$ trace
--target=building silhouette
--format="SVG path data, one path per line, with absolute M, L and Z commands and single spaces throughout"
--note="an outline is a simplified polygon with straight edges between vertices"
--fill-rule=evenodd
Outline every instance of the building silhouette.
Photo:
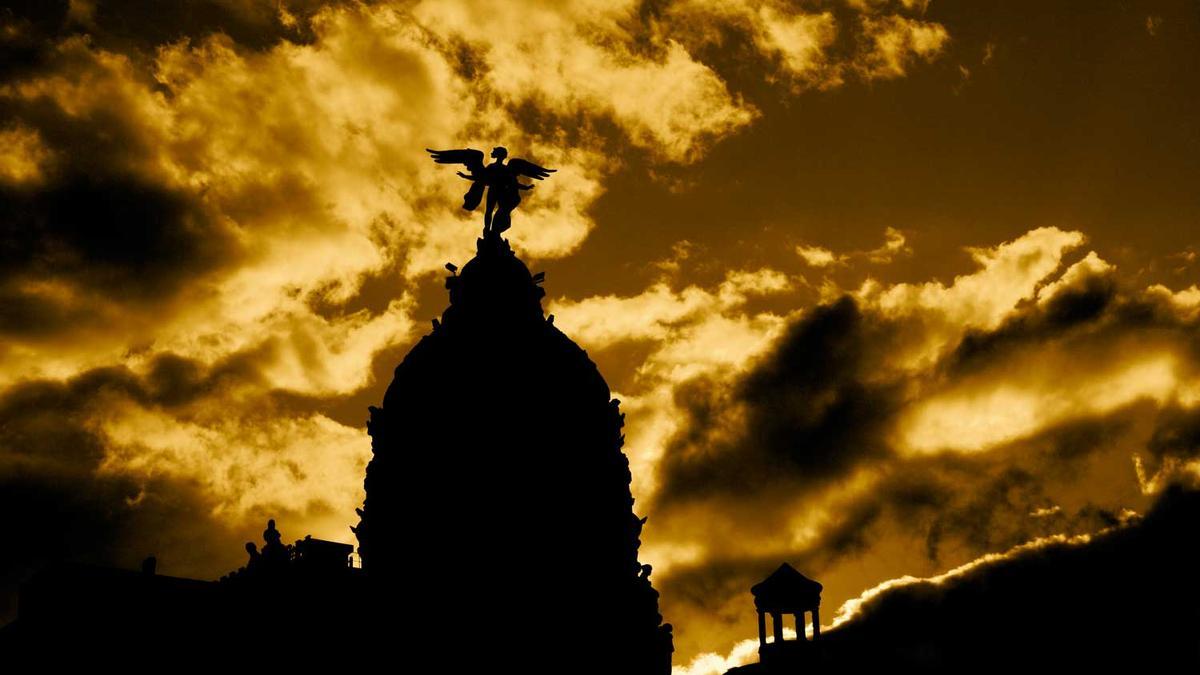
M 511 669 L 526 673 L 584 672 L 667 675 L 671 669 L 672 626 L 663 623 L 648 567 L 637 559 L 644 519 L 635 516 L 619 406 L 592 360 L 542 313 L 542 275 L 533 276 L 498 235 L 478 240 L 476 257 L 446 280 L 450 305 L 399 365 L 380 407 L 371 407 L 368 427 L 374 452 L 365 477 L 366 498 L 355 528 L 362 568 L 351 566 L 352 545 L 306 538 L 287 546 L 273 519 L 266 525 L 262 545 L 246 543 L 247 565 L 214 582 L 160 576 L 152 559 L 138 572 L 67 564 L 42 570 L 22 587 L 17 620 L 0 631 L 0 651 L 11 656 L 36 658 L 45 664 L 82 658 L 92 665 L 153 665 L 188 658 L 262 666 L 299 649 L 307 660 L 356 658 L 397 665 L 418 656 L 453 672 Z
M 361 607 L 370 590 L 362 570 L 351 567 L 352 545 L 307 538 L 285 546 L 273 520 L 269 523 L 261 553 L 255 543 L 247 543 L 248 564 L 216 581 L 188 579 L 157 574 L 157 561 L 151 556 L 138 571 L 65 563 L 42 569 L 22 585 L 17 620 L 0 630 L 0 654 L 16 664 L 36 663 L 43 667 L 81 664 L 146 668 L 180 663 L 181 657 L 194 664 L 263 663 L 263 645 L 307 645 L 315 657 L 332 655 L 340 645 L 354 644 L 361 631 Z
M 598 673 L 670 673 L 671 627 L 662 623 L 648 567 L 637 560 L 643 521 L 634 514 L 629 463 L 622 451 L 623 415 L 592 360 L 542 313 L 542 275 L 534 276 L 499 236 L 478 239 L 476 257 L 446 279 L 451 304 L 398 367 L 381 407 L 372 407 L 369 427 L 374 452 L 365 479 L 366 498 L 356 532 L 364 568 L 379 589 L 381 603 L 412 603 L 424 609 L 418 640 L 439 652 L 455 652 L 460 667 L 494 668 L 494 654 L 517 654 L 534 641 L 543 663 L 528 664 L 526 672 L 562 672 L 566 664 L 585 662 Z M 467 654 L 458 647 L 467 633 L 475 647 Z

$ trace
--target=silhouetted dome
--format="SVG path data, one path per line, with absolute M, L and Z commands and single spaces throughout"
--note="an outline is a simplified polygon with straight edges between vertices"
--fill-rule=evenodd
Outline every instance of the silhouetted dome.
M 481 239 L 480 254 L 466 264 L 459 275 L 448 279 L 447 287 L 450 292 L 451 306 L 446 310 L 444 320 L 451 322 L 458 320 L 469 321 L 483 320 L 541 322 L 544 314 L 539 303 L 545 292 L 534 283 L 527 266 L 508 249 L 492 244 L 484 244 Z
M 369 426 L 375 454 L 367 470 L 365 504 L 357 531 L 363 564 L 373 583 L 380 581 L 410 627 L 395 626 L 413 650 L 446 650 L 458 668 L 495 668 L 508 655 L 525 672 L 561 672 L 572 663 L 588 662 L 600 672 L 669 673 L 671 636 L 658 614 L 657 597 L 637 558 L 641 521 L 633 514 L 628 462 L 621 450 L 623 417 L 603 378 L 585 352 L 545 319 L 540 303 L 544 293 L 527 268 L 500 239 L 479 241 L 477 256 L 447 281 L 451 302 L 432 332 L 418 342 L 397 368 L 381 408 L 373 408 Z
M 820 583 L 806 577 L 787 563 L 783 563 L 771 575 L 751 588 L 751 592 L 755 599 L 756 610 L 767 612 L 794 613 L 809 610 L 820 605 L 820 597 L 823 587 Z

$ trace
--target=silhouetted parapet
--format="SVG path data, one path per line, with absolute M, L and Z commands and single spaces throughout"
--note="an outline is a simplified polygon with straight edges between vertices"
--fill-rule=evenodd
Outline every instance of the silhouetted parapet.
M 272 518 L 263 534 L 265 543 L 261 554 L 255 542 L 247 542 L 244 547 L 249 557 L 246 565 L 221 578 L 221 583 L 226 585 L 270 583 L 299 580 L 317 587 L 330 581 L 336 582 L 355 571 L 352 564 L 353 545 L 313 538 L 310 534 L 291 545 L 282 545 L 282 537 Z
M 263 554 L 253 542 L 246 544 L 248 563 L 217 582 L 180 578 L 162 574 L 156 556 L 144 558 L 140 572 L 76 564 L 56 564 L 41 570 L 22 585 L 17 619 L 0 630 L 0 654 L 5 665 L 35 663 L 49 672 L 122 668 L 136 672 L 162 670 L 163 664 L 181 663 L 204 670 L 226 668 L 232 663 L 265 668 L 276 667 L 278 655 L 262 646 L 302 645 L 307 664 L 333 654 L 340 662 L 362 639 L 361 623 L 370 593 L 363 571 L 351 566 L 352 545 L 306 537 L 291 546 L 284 545 L 272 520 L 264 533 Z
M 628 460 L 622 451 L 624 418 L 599 371 L 586 353 L 547 320 L 541 306 L 541 274 L 535 278 L 501 238 L 479 239 L 476 257 L 446 279 L 451 302 L 432 332 L 418 342 L 397 368 L 381 407 L 369 409 L 373 454 L 365 479 L 366 497 L 356 532 L 365 571 L 383 590 L 380 601 L 400 603 L 419 620 L 415 630 L 403 632 L 416 648 L 452 653 L 456 670 L 494 669 L 498 655 L 520 660 L 522 672 L 560 672 L 585 663 L 590 672 L 667 674 L 670 670 L 671 634 L 658 611 L 658 596 L 637 556 L 643 521 L 634 514 Z

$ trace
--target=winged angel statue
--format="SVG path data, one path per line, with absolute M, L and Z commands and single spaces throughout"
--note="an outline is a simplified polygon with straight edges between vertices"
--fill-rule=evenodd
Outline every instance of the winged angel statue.
M 473 211 L 480 204 L 486 188 L 487 198 L 484 222 L 484 237 L 497 236 L 511 227 L 511 213 L 521 201 L 520 191 L 532 189 L 533 185 L 520 183 L 517 177 L 524 176 L 539 180 L 545 179 L 556 170 L 542 167 L 520 158 L 511 159 L 506 165 L 507 149 L 503 147 L 495 147 L 490 154 L 496 161 L 485 166 L 483 152 L 475 149 L 427 150 L 435 162 L 441 164 L 463 164 L 470 172 L 466 174 L 460 171 L 457 175 L 474 183 L 464 196 L 463 209 Z

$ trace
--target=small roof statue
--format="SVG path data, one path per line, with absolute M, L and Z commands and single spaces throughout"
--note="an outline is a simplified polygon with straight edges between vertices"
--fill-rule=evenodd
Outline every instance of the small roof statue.
M 778 569 L 761 582 L 751 588 L 757 610 L 766 613 L 794 614 L 813 610 L 819 607 L 822 584 L 806 577 L 787 563 L 782 563 Z

